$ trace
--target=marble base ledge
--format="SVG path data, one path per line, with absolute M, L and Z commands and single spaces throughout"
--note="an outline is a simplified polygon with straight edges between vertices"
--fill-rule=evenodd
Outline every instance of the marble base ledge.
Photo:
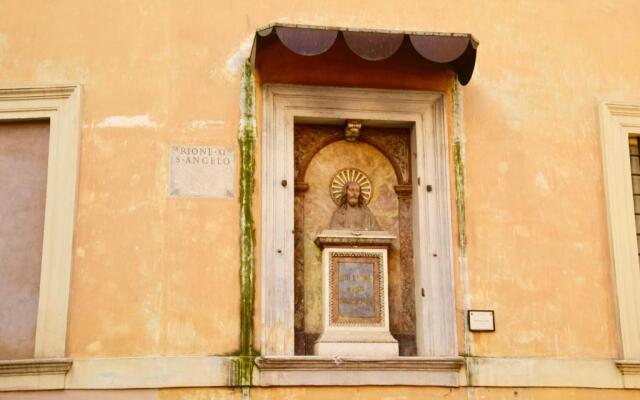
M 436 358 L 414 357 L 394 357 L 382 358 L 341 356 L 340 357 L 302 356 L 272 356 L 256 358 L 256 364 L 259 370 L 257 385 L 262 386 L 352 386 L 373 385 L 378 386 L 395 385 L 460 387 L 460 370 L 463 364 L 463 358 L 459 357 Z
M 258 357 L 255 362 L 260 370 L 287 370 L 291 369 L 300 370 L 373 370 L 377 371 L 394 370 L 438 370 L 459 371 L 464 364 L 464 358 L 460 357 L 386 357 L 382 358 L 364 357 L 349 357 L 345 356 L 335 357 L 301 356 L 269 356 L 265 357 Z
M 46 359 L 30 359 L 8 360 L 0 360 L 0 376 L 32 375 L 53 374 L 66 374 L 72 366 L 72 359 L 64 358 L 52 358 Z
M 617 367 L 623 375 L 640 375 L 640 360 L 616 360 L 616 365 Z
M 334 246 L 339 247 L 345 246 L 349 247 L 358 248 L 363 246 L 384 247 L 390 246 L 392 242 L 396 237 L 385 231 L 369 231 L 347 230 L 323 230 L 316 238 L 314 242 L 317 246 L 321 248 Z
M 625 388 L 640 389 L 640 360 L 616 360 L 615 362 L 616 366 L 622 375 L 623 384 Z

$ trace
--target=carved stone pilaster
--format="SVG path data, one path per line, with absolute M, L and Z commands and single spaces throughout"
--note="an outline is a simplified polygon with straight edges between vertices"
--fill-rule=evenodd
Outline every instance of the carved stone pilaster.
M 305 194 L 308 189 L 308 184 L 296 180 L 295 185 L 294 210 L 294 350 L 296 355 L 302 355 L 306 354 L 304 302 L 304 206 Z
M 415 288 L 412 235 L 413 231 L 412 226 L 412 185 L 396 185 L 394 188 L 398 196 L 399 243 L 400 259 L 400 269 L 399 267 L 400 278 L 403 283 L 401 295 L 403 307 L 403 312 L 395 314 L 391 320 L 392 324 L 395 328 L 394 333 L 400 344 L 400 355 L 416 355 L 415 332 L 416 332 L 415 321 Z

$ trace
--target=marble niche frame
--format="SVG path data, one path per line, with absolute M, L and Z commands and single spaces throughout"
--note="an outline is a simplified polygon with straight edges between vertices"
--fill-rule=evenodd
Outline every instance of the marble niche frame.
M 460 370 L 464 362 L 457 349 L 452 240 L 452 227 L 449 154 L 444 93 L 428 91 L 347 88 L 274 84 L 264 84 L 263 89 L 263 123 L 261 137 L 262 202 L 261 207 L 261 355 L 255 362 L 260 370 L 260 385 L 336 385 L 389 384 L 458 386 Z M 413 243 L 416 309 L 416 332 L 417 356 L 377 358 L 348 357 L 294 356 L 294 123 L 295 118 L 324 119 L 354 119 L 392 123 L 406 123 L 411 125 L 412 148 L 415 152 L 412 162 L 413 218 Z

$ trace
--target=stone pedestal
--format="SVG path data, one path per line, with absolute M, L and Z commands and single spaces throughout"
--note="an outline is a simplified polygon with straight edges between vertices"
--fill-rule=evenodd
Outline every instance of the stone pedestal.
M 323 333 L 314 345 L 315 355 L 332 356 L 399 356 L 398 344 L 389 331 L 387 254 L 388 248 L 395 237 L 386 231 L 327 230 L 318 235 L 315 242 L 322 250 L 323 280 Z

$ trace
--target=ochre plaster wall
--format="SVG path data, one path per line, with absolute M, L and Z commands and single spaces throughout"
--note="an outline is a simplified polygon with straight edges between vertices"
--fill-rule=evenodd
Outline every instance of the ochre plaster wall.
M 472 1 L 380 2 L 374 5 L 335 0 L 302 3 L 276 0 L 257 2 L 110 1 L 108 5 L 91 2 L 4 0 L 0 5 L 0 84 L 80 82 L 83 86 L 82 140 L 67 354 L 74 357 L 168 354 L 226 354 L 239 349 L 238 199 L 171 199 L 167 197 L 168 151 L 170 144 L 211 144 L 237 148 L 241 67 L 256 28 L 274 21 L 389 29 L 472 32 L 481 43 L 473 79 L 464 90 L 466 248 L 466 270 L 456 272 L 460 323 L 466 307 L 496 309 L 497 332 L 471 335 L 466 345 L 459 327 L 460 351 L 490 356 L 617 357 L 615 307 L 612 294 L 596 106 L 600 100 L 637 101 L 640 97 L 640 55 L 635 50 L 640 40 L 635 1 L 481 2 Z M 450 76 L 414 84 L 389 81 L 389 86 L 444 90 L 451 101 Z M 466 298 L 460 291 L 463 279 L 470 288 Z M 322 77 L 324 84 L 339 79 Z

